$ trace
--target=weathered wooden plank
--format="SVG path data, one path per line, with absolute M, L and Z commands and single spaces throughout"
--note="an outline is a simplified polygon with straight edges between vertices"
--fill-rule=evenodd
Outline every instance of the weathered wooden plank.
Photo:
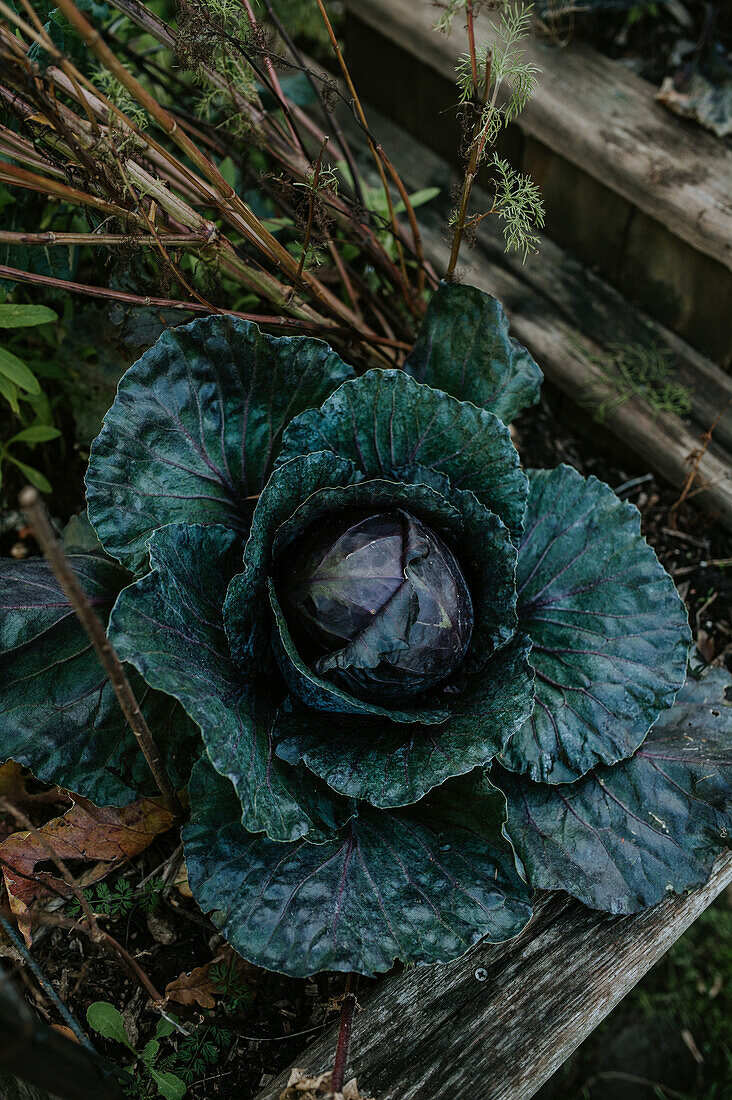
M 732 854 L 725 853 L 718 861 L 706 886 L 630 917 L 614 917 L 592 911 L 564 895 L 543 896 L 529 925 L 516 940 L 499 946 L 479 945 L 458 961 L 442 966 L 413 968 L 379 982 L 354 1021 L 347 1078 L 356 1074 L 363 1094 L 382 1100 L 449 1100 L 459 1097 L 474 1100 L 528 1100 L 732 880 Z M 331 1069 L 337 1030 L 332 1027 L 297 1059 L 295 1063 L 313 1074 Z M 261 1091 L 257 1100 L 277 1100 L 287 1080 L 287 1071 Z
M 589 384 L 603 385 L 603 369 L 592 360 L 602 356 L 603 347 L 581 333 L 562 316 L 553 300 L 539 293 L 506 268 L 491 265 L 477 257 L 468 267 L 466 277 L 468 282 L 497 296 L 504 304 L 511 320 L 512 331 L 531 351 L 549 379 L 575 402 L 584 398 Z M 689 471 L 688 457 L 700 446 L 700 432 L 690 429 L 679 417 L 653 411 L 644 400 L 633 396 L 609 415 L 605 425 L 629 450 L 678 489 L 685 484 Z M 699 465 L 697 485 L 707 487 L 695 497 L 696 504 L 715 512 L 728 529 L 732 529 L 732 467 L 729 453 L 712 441 Z M 424 238 L 429 257 L 439 266 L 446 262 L 448 250 L 441 233 L 425 227 Z M 717 413 L 722 411 L 723 403 L 717 405 Z
M 692 388 L 692 414 L 687 420 L 654 411 L 645 401 L 633 396 L 609 416 L 605 426 L 638 459 L 680 490 L 689 474 L 689 456 L 699 448 L 702 432 L 709 428 L 732 395 L 732 377 L 668 329 L 641 312 L 608 285 L 543 235 L 538 254 L 523 265 L 518 257 L 504 255 L 501 225 L 489 217 L 481 224 L 475 249 L 463 251 L 460 272 L 466 281 L 497 296 L 507 309 L 514 334 L 529 347 L 550 381 L 576 404 L 583 401 L 590 385 L 603 385 L 602 369 L 594 360 L 602 358 L 609 343 L 658 345 L 671 351 L 678 380 Z M 370 127 L 389 153 L 409 189 L 437 185 L 446 197 L 452 192 L 456 175 L 446 162 L 377 112 L 369 111 Z M 700 463 L 696 486 L 709 486 L 694 498 L 697 504 L 717 513 L 721 522 L 732 531 L 732 407 L 715 430 L 715 438 Z M 425 251 L 438 273 L 445 270 L 450 249 L 445 238 L 446 209 L 437 205 L 419 210 Z M 476 188 L 474 209 L 488 209 L 492 202 Z M 341 122 L 357 144 L 358 132 L 346 114 Z
M 618 291 L 546 236 L 542 236 L 539 252 L 524 265 L 516 254 L 505 255 L 501 224 L 494 219 L 485 219 L 478 234 L 477 251 L 465 249 L 463 270 L 470 279 L 475 268 L 505 268 L 519 281 L 550 300 L 558 317 L 602 347 L 614 344 L 657 346 L 668 351 L 676 379 L 692 391 L 692 408 L 690 419 L 701 430 L 707 429 L 732 395 L 732 377 L 672 331 L 629 303 Z M 458 179 L 449 164 L 394 123 L 369 110 L 371 126 L 384 147 L 391 152 L 409 190 L 432 186 L 440 188 L 443 196 L 449 196 Z M 430 236 L 430 248 L 437 249 L 435 237 L 445 216 L 444 204 L 419 211 L 421 221 L 434 231 Z M 715 429 L 715 441 L 732 455 L 732 414 L 732 410 Z M 474 188 L 474 210 L 488 209 L 492 200 L 480 188 Z M 520 309 L 520 296 L 515 284 L 511 284 L 512 294 Z M 445 256 L 442 248 L 433 258 L 436 265 Z
M 655 101 L 652 85 L 578 41 L 563 49 L 535 40 L 527 40 L 526 55 L 542 69 L 539 88 L 518 121 L 521 129 L 593 176 L 697 249 L 732 269 L 732 149 L 712 136 L 673 117 Z M 434 32 L 435 9 L 423 0 L 346 0 L 347 10 L 452 81 L 457 60 L 467 49 L 467 36 L 459 18 L 455 19 L 449 38 Z M 482 41 L 492 37 L 489 13 L 478 16 L 478 34 Z

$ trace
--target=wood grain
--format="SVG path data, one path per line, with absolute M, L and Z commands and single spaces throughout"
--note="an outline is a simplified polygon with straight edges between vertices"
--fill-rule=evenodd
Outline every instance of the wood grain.
M 732 150 L 710 134 L 675 117 L 655 101 L 653 85 L 577 41 L 562 49 L 531 38 L 526 45 L 526 56 L 542 69 L 538 88 L 518 121 L 520 129 L 579 167 L 669 229 L 688 244 L 732 269 Z M 459 16 L 455 20 L 449 37 L 434 32 L 435 9 L 423 0 L 345 0 L 348 11 L 453 82 L 457 60 L 467 49 L 467 37 Z M 482 42 L 493 38 L 489 13 L 479 14 L 477 36 Z
M 458 961 L 442 966 L 413 968 L 379 982 L 355 1019 L 347 1079 L 356 1074 L 363 1094 L 378 1100 L 528 1100 L 732 880 L 732 854 L 725 853 L 718 861 L 706 886 L 630 917 L 614 917 L 590 910 L 565 895 L 543 895 L 530 924 L 516 940 L 500 945 L 479 945 Z M 296 1060 L 297 1065 L 314 1074 L 331 1069 L 336 1029 L 331 1028 Z M 276 1100 L 286 1083 L 288 1070 L 259 1093 L 257 1100 Z
M 516 255 L 505 255 L 501 223 L 486 217 L 477 233 L 475 248 L 462 251 L 459 273 L 463 280 L 499 297 L 508 312 L 512 333 L 529 348 L 549 380 L 576 405 L 585 403 L 590 385 L 603 386 L 602 360 L 611 344 L 658 346 L 668 351 L 675 379 L 691 388 L 692 411 L 688 418 L 655 412 L 644 400 L 633 396 L 607 418 L 605 426 L 635 458 L 680 490 L 689 475 L 689 456 L 699 448 L 702 435 L 732 398 L 732 377 L 666 327 L 650 318 L 543 234 L 538 253 L 524 265 Z M 369 110 L 370 127 L 389 153 L 409 190 L 435 185 L 447 199 L 457 179 L 452 168 L 441 158 L 377 112 Z M 716 513 L 720 521 L 732 531 L 732 406 L 715 429 L 713 440 L 700 464 L 696 487 L 708 486 L 693 498 L 695 504 Z M 436 271 L 444 272 L 450 250 L 445 233 L 447 211 L 443 202 L 419 209 L 424 248 Z M 490 209 L 491 198 L 476 187 L 474 209 Z M 357 151 L 360 137 L 345 113 L 342 122 Z M 592 431 L 592 411 L 588 407 L 585 426 Z

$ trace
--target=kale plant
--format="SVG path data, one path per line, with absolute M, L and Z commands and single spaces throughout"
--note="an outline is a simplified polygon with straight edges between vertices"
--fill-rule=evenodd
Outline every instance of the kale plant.
M 507 424 L 538 397 L 542 373 L 526 350 L 510 337 L 501 304 L 471 287 L 443 283 L 434 295 L 405 369 L 372 369 L 359 376 L 321 340 L 263 335 L 254 324 L 214 315 L 168 331 L 127 372 L 91 453 L 87 482 L 88 514 L 100 541 L 71 558 L 132 678 L 174 783 L 189 787 L 191 816 L 183 831 L 190 886 L 200 906 L 244 958 L 296 976 L 327 969 L 380 973 L 399 961 L 429 963 L 454 959 L 483 937 L 496 942 L 516 935 L 531 918 L 533 889 L 565 890 L 595 908 L 626 914 L 705 881 L 729 828 L 732 786 L 730 679 L 718 668 L 686 680 L 690 633 L 683 601 L 641 533 L 639 512 L 604 484 L 569 467 L 523 472 Z M 88 642 L 44 561 L 3 563 L 0 735 L 3 754 L 98 802 L 124 802 L 149 789 L 148 778 Z

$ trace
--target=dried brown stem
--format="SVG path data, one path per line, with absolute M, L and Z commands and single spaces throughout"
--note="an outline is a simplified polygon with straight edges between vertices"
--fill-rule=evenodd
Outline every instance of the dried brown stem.
M 307 225 L 299 262 L 298 271 L 298 278 L 302 275 L 307 253 L 311 239 L 317 194 L 324 152 L 328 141 L 328 137 L 324 137 L 314 167 L 309 201 Z
M 163 763 L 161 753 L 147 724 L 119 659 L 97 615 L 83 590 L 53 529 L 47 512 L 37 490 L 27 485 L 21 492 L 19 499 L 20 506 L 36 538 L 58 581 L 69 600 L 76 615 L 88 636 L 109 679 L 121 708 L 144 756 L 167 807 L 176 821 L 182 821 L 185 815 L 173 785 Z
M 139 236 L 110 233 L 89 232 L 83 233 L 46 231 L 40 232 L 8 231 L 0 230 L 0 244 L 18 244 L 30 246 L 97 246 L 152 247 L 157 242 L 147 234 Z M 156 241 L 170 247 L 183 248 L 198 248 L 208 240 L 207 235 L 193 233 L 189 234 L 159 233 Z
M 701 464 L 711 442 L 714 431 L 732 404 L 732 398 L 730 398 L 707 430 L 702 435 L 700 448 L 692 455 L 693 459 L 690 472 L 679 497 L 669 510 L 669 526 L 675 531 L 677 524 L 678 512 L 686 500 L 705 490 L 709 486 L 703 485 L 692 491 L 695 482 L 697 478 Z
M 392 233 L 397 251 L 406 301 L 410 299 L 408 279 L 401 238 L 391 195 L 383 164 L 377 148 L 370 135 L 366 117 L 331 23 L 322 0 L 316 0 L 317 4 L 340 68 L 352 99 L 353 105 L 367 138 L 370 151 L 380 177 L 389 212 Z

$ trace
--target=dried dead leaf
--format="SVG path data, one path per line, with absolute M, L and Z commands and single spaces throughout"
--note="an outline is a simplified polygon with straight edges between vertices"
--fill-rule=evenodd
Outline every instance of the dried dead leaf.
M 223 965 L 233 967 L 235 973 L 246 978 L 247 982 L 251 982 L 256 969 L 235 953 L 228 945 L 224 945 L 213 960 L 189 972 L 180 974 L 178 978 L 167 984 L 165 991 L 166 998 L 179 1004 L 188 1005 L 196 1004 L 203 1009 L 214 1009 L 217 997 L 223 996 L 220 984 L 216 979 L 214 969 Z
M 33 820 L 37 810 L 43 808 L 47 816 L 48 807 L 58 807 L 69 806 L 73 803 L 68 795 L 57 787 L 46 788 L 45 784 L 40 784 L 28 769 L 12 760 L 7 760 L 0 768 L 0 800 L 21 811 Z M 17 830 L 17 824 L 10 811 L 4 811 L 0 817 L 0 842 Z
M 79 1042 L 78 1038 L 70 1028 L 64 1025 L 54 1023 L 50 1025 L 51 1029 L 73 1042 L 78 1044 Z
M 673 77 L 666 77 L 656 95 L 656 99 L 672 111 L 683 117 L 692 118 L 722 139 L 732 133 L 732 79 L 714 85 L 700 73 L 695 72 L 684 85 L 682 90 L 677 89 Z
M 73 806 L 62 816 L 54 818 L 37 830 L 38 836 L 28 832 L 16 832 L 0 843 L 0 862 L 10 905 L 27 942 L 31 942 L 30 923 L 26 918 L 32 907 L 53 896 L 67 897 L 73 893 L 55 867 L 50 850 L 64 861 L 81 887 L 104 878 L 118 863 L 140 853 L 159 835 L 172 826 L 174 820 L 160 800 L 143 798 L 124 808 L 100 807 L 75 794 Z
M 172 923 L 162 914 L 151 912 L 146 915 L 146 921 L 148 929 L 156 942 L 164 946 L 168 946 L 175 942 L 177 938 L 177 933 Z
M 330 1072 L 315 1077 L 309 1076 L 301 1069 L 295 1068 L 291 1072 L 286 1089 L 281 1092 L 279 1100 L 370 1100 L 358 1090 L 357 1082 L 355 1077 L 345 1085 L 342 1092 L 334 1093 L 331 1090 L 332 1073 Z
M 180 896 L 186 899 L 192 899 L 193 895 L 189 885 L 188 878 L 187 868 L 183 859 L 181 863 L 172 885 L 176 889 Z

